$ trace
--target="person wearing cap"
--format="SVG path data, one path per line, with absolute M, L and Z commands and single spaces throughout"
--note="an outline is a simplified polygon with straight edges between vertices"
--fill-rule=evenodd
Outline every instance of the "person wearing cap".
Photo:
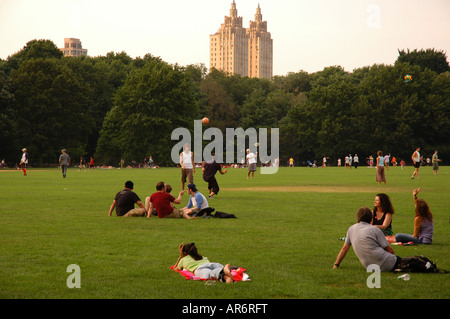
M 190 196 L 189 201 L 186 207 L 182 208 L 186 213 L 190 215 L 192 214 L 196 214 L 201 210 L 209 207 L 208 201 L 204 195 L 198 191 L 195 184 L 191 183 L 187 185 L 187 191 Z
M 66 149 L 62 149 L 61 151 L 62 153 L 59 158 L 59 163 L 61 167 L 62 171 L 63 178 L 65 178 L 66 177 L 67 169 L 70 164 L 70 156 L 67 154 Z
M 23 152 L 22 157 L 20 163 L 20 167 L 21 167 L 25 177 L 26 175 L 27 177 L 27 172 L 26 168 L 28 167 L 28 156 L 27 149 L 25 148 L 23 148 L 22 151 Z

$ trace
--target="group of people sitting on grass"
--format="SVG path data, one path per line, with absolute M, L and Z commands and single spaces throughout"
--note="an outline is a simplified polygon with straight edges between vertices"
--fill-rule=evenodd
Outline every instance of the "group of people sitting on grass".
M 178 218 L 195 219 L 197 214 L 201 211 L 209 208 L 208 202 L 204 195 L 199 192 L 195 184 L 192 183 L 187 186 L 187 191 L 190 196 L 189 201 L 186 207 L 180 209 L 174 206 L 174 204 L 181 204 L 181 198 L 185 191 L 181 190 L 176 198 L 171 194 L 172 186 L 163 182 L 158 182 L 156 186 L 156 192 L 145 198 L 145 205 L 134 191 L 133 193 L 134 183 L 131 181 L 127 181 L 123 190 L 117 193 L 109 209 L 109 217 L 115 209 L 117 216 L 132 217 L 147 216 L 145 217 L 157 216 L 160 218 Z M 136 209 L 135 205 L 139 206 Z
M 186 207 L 179 209 L 172 204 L 181 204 L 181 199 L 184 191 L 180 191 L 178 197 L 176 198 L 170 194 L 172 189 L 170 185 L 158 182 L 156 186 L 156 192 L 145 199 L 145 204 L 143 204 L 138 195 L 133 190 L 135 184 L 131 181 L 127 181 L 123 190 L 117 193 L 110 207 L 109 216 L 111 216 L 113 211 L 116 211 L 117 216 L 130 217 L 145 216 L 150 217 L 154 214 L 160 218 L 182 218 L 191 219 L 196 218 L 195 215 L 209 208 L 208 202 L 204 195 L 199 192 L 194 184 L 190 183 L 187 187 L 187 191 L 190 196 L 189 201 Z M 180 255 L 173 269 L 180 270 L 186 269 L 191 272 L 196 276 L 203 279 L 211 279 L 230 283 L 234 282 L 234 277 L 231 272 L 231 267 L 229 264 L 223 265 L 219 263 L 210 262 L 207 257 L 200 256 L 194 243 L 188 243 L 179 245 L 179 251 Z M 135 205 L 139 206 L 136 209 Z
M 392 227 L 392 218 L 394 213 L 394 209 L 389 197 L 387 194 L 381 193 L 376 195 L 374 202 L 373 218 L 371 224 L 379 228 L 383 233 L 389 243 L 429 244 L 431 244 L 433 239 L 433 233 L 434 229 L 433 224 L 433 216 L 429 207 L 426 201 L 417 197 L 418 193 L 420 192 L 420 188 L 418 188 L 413 190 L 413 195 L 415 206 L 414 228 L 413 235 L 401 233 L 394 234 Z
M 392 228 L 392 217 L 395 212 L 389 196 L 383 193 L 377 194 L 374 201 L 374 209 L 372 210 L 367 207 L 360 208 L 357 213 L 357 223 L 348 229 L 344 244 L 339 253 L 332 269 L 338 268 L 351 246 L 362 264 L 367 268 L 371 263 L 379 266 L 381 271 L 392 271 L 400 269 L 405 263 L 403 259 L 395 255 L 394 251 L 390 244 L 432 244 L 434 228 L 432 213 L 426 201 L 417 197 L 420 187 L 412 191 L 415 205 L 414 229 L 413 234 L 398 233 L 394 235 Z M 117 216 L 131 217 L 136 216 L 149 216 L 156 215 L 160 218 L 180 218 L 193 219 L 198 212 L 209 207 L 207 199 L 197 189 L 194 183 L 190 183 L 187 187 L 187 191 L 190 196 L 187 206 L 178 210 L 173 204 L 181 204 L 181 200 L 184 190 L 180 191 L 177 198 L 170 194 L 172 188 L 162 182 L 157 183 L 155 193 L 145 199 L 144 205 L 137 194 L 133 192 L 134 185 L 132 181 L 127 181 L 123 190 L 117 193 L 110 207 L 109 216 L 116 210 Z M 187 269 L 193 272 L 205 273 L 204 278 L 216 278 L 230 283 L 229 265 L 215 264 L 200 256 L 193 245 L 180 245 L 180 257 L 175 267 L 179 269 Z
M 334 264 L 333 269 L 338 268 L 351 246 L 362 265 L 366 268 L 370 265 L 375 264 L 379 266 L 381 271 L 391 271 L 402 270 L 402 267 L 410 267 L 410 263 L 404 261 L 406 259 L 396 256 L 393 249 L 390 245 L 395 243 L 402 244 L 431 244 L 433 240 L 434 225 L 433 222 L 433 216 L 426 201 L 417 197 L 420 187 L 412 191 L 415 204 L 414 231 L 412 235 L 402 233 L 394 234 L 392 230 L 392 217 L 394 213 L 393 206 L 388 195 L 384 194 L 377 194 L 375 198 L 373 211 L 366 207 L 360 208 L 357 213 L 357 223 L 353 225 L 348 229 L 345 241 L 338 255 Z

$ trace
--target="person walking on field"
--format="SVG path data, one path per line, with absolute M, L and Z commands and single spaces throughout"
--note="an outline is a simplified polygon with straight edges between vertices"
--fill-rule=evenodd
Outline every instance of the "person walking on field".
M 26 176 L 27 176 L 28 158 L 27 148 L 23 148 L 22 151 L 23 152 L 20 163 L 20 167 L 21 167 L 25 177 Z
M 438 162 L 439 162 L 442 160 L 438 158 L 438 152 L 436 149 L 435 152 L 432 157 L 432 161 L 433 171 L 434 175 L 437 175 L 437 172 L 439 168 L 439 166 Z
M 415 151 L 412 155 L 411 158 L 413 162 L 415 169 L 411 177 L 411 179 L 414 179 L 416 175 L 419 180 L 420 178 L 419 173 L 420 163 L 421 165 L 420 151 L 420 147 L 417 147 Z
M 67 155 L 66 149 L 62 149 L 62 153 L 59 158 L 59 163 L 61 167 L 62 171 L 63 178 L 65 178 L 66 177 L 67 169 L 70 164 L 70 157 L 68 153 Z

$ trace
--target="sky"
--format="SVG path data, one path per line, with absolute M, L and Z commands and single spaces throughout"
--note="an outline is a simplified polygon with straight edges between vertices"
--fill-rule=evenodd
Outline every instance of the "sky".
M 273 41 L 273 75 L 282 75 L 303 70 L 310 73 L 317 72 L 329 66 L 339 65 L 350 72 L 357 68 L 379 64 L 393 65 L 398 56 L 398 50 L 433 48 L 450 55 L 450 0 L 235 0 L 239 16 L 243 17 L 243 27 L 249 27 L 249 20 L 253 20 L 259 3 Z M 63 48 L 64 38 L 79 38 L 90 56 L 103 56 L 110 52 L 125 52 L 133 58 L 142 57 L 148 53 L 172 64 L 186 65 L 203 63 L 209 69 L 209 35 L 217 32 L 229 12 L 232 0 L 33 0 L 0 0 L 0 58 L 4 59 L 20 50 L 30 41 L 36 39 L 48 39 Z

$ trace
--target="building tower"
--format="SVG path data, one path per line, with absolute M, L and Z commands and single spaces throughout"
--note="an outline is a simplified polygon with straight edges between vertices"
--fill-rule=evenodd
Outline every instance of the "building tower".
M 238 74 L 242 76 L 248 76 L 248 43 L 246 30 L 243 26 L 243 18 L 238 16 L 235 1 L 233 0 L 230 11 L 230 16 L 225 16 L 224 22 L 216 33 L 210 36 L 210 68 L 215 68 L 231 74 Z
M 237 74 L 245 76 L 271 79 L 273 72 L 273 42 L 271 38 L 271 34 L 267 31 L 267 21 L 262 20 L 261 9 L 259 3 L 255 16 L 255 21 L 250 21 L 250 29 L 243 28 L 242 18 L 238 14 L 235 1 L 233 0 L 230 11 L 230 16 L 225 16 L 224 21 L 219 30 L 214 34 L 210 35 L 210 69 L 214 68 L 232 74 Z
M 255 16 L 255 20 L 250 22 L 249 29 L 247 29 L 248 41 L 248 77 L 264 78 L 271 79 L 273 74 L 273 41 L 269 32 L 267 32 L 267 21 L 263 21 L 261 11 L 259 3 Z
M 83 56 L 87 56 L 87 49 L 83 49 L 82 46 L 80 39 L 72 38 L 65 38 L 64 41 L 64 48 L 59 49 L 63 52 L 64 56 L 76 57 Z

